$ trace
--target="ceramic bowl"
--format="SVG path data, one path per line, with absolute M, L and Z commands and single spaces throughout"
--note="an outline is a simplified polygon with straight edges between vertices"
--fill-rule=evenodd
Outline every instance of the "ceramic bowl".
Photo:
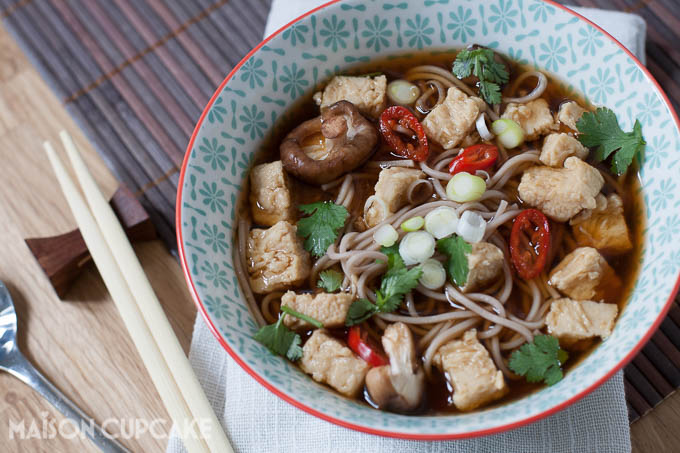
M 678 120 L 664 93 L 646 69 L 614 39 L 593 24 L 558 5 L 534 0 L 448 0 L 390 1 L 350 0 L 326 5 L 295 20 L 253 49 L 224 80 L 206 107 L 190 141 L 180 177 L 176 222 L 180 253 L 188 285 L 203 317 L 221 344 L 241 366 L 266 388 L 303 410 L 339 425 L 380 435 L 421 439 L 451 439 L 498 432 L 536 420 L 574 403 L 609 378 L 639 351 L 663 318 L 677 289 L 680 264 L 680 164 Z M 645 208 L 638 220 L 645 222 L 642 264 L 638 280 L 612 334 L 558 384 L 544 388 L 514 402 L 469 413 L 431 416 L 406 416 L 376 410 L 344 397 L 317 383 L 281 357 L 274 356 L 252 338 L 256 328 L 237 283 L 232 260 L 235 205 L 255 152 L 292 103 L 334 74 L 360 62 L 411 52 L 438 52 L 460 48 L 477 42 L 556 75 L 567 89 L 582 93 L 590 103 L 606 105 L 615 111 L 624 130 L 630 130 L 636 117 L 640 120 L 648 144 L 640 175 Z

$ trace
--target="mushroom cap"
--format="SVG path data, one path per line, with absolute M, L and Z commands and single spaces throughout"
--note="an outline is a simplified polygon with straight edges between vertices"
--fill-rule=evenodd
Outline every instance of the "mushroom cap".
M 357 108 L 351 103 L 347 101 L 340 101 L 323 110 L 321 116 L 304 122 L 288 134 L 281 144 L 280 148 L 281 160 L 285 169 L 291 174 L 308 183 L 321 185 L 334 180 L 343 174 L 353 170 L 365 162 L 373 152 L 378 142 L 379 135 L 374 125 L 360 114 Z M 327 155 L 323 160 L 317 160 L 306 154 L 302 148 L 301 144 L 304 139 L 319 132 L 324 136 Z

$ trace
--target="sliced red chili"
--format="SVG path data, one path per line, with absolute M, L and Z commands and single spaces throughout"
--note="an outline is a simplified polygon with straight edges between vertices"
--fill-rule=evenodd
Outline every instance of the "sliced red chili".
M 376 367 L 389 364 L 389 362 L 374 343 L 368 336 L 368 332 L 362 329 L 358 326 L 354 326 L 349 329 L 347 344 L 354 352 L 371 366 Z
M 416 117 L 406 107 L 400 106 L 393 106 L 384 110 L 380 116 L 379 129 L 385 141 L 394 152 L 403 157 L 419 162 L 427 160 L 429 152 L 429 145 L 423 127 Z M 413 134 L 410 140 L 405 141 L 395 129 L 398 126 L 410 130 Z
M 449 165 L 449 174 L 455 174 L 461 172 L 467 172 L 474 175 L 477 170 L 485 170 L 493 166 L 499 157 L 498 149 L 495 145 L 487 144 L 477 144 L 465 148 L 457 157 L 453 159 Z
M 528 209 L 523 211 L 515 218 L 512 229 L 510 239 L 510 251 L 513 264 L 519 276 L 527 280 L 529 280 L 540 274 L 546 265 L 550 246 L 550 231 L 549 222 L 546 216 L 538 210 L 534 209 Z

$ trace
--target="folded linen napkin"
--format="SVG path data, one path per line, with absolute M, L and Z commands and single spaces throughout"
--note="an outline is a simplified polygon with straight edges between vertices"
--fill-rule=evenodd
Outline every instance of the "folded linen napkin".
M 190 360 L 202 385 L 237 452 L 338 452 L 443 452 L 452 453 L 473 452 L 482 453 L 512 452 L 535 453 L 600 452 L 622 453 L 631 451 L 628 420 L 621 372 L 581 401 L 552 416 L 530 425 L 504 433 L 470 440 L 430 442 L 390 439 L 357 432 L 325 422 L 294 407 L 268 391 L 247 374 L 221 347 L 199 314 L 196 320 L 190 353 Z M 646 24 L 639 16 L 617 12 L 575 7 L 573 9 L 603 27 L 645 63 L 644 49 Z M 265 33 L 266 37 L 296 17 L 327 0 L 273 0 Z M 185 451 L 178 437 L 173 434 L 168 442 L 167 453 L 179 453 Z

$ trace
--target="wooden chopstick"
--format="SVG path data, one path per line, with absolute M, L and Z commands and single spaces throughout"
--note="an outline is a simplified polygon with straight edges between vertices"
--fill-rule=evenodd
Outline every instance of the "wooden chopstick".
M 195 420 L 199 421 L 199 429 L 211 451 L 220 453 L 232 451 L 230 444 L 189 362 L 133 249 L 122 226 L 110 205 L 105 198 L 84 162 L 73 140 L 66 131 L 61 131 L 60 136 L 94 217 L 136 301 L 139 309 L 163 355 Z
M 52 146 L 46 141 L 44 147 L 60 184 L 90 252 L 119 311 L 134 343 L 188 451 L 199 453 L 214 451 L 233 452 L 211 408 L 207 413 L 191 410 L 190 402 L 182 391 L 183 386 L 199 385 L 192 370 L 193 381 L 183 380 L 185 376 L 175 374 L 163 352 L 166 345 L 159 345 L 149 326 L 157 327 L 145 320 L 140 306 L 116 261 L 112 252 L 96 222 Z M 201 427 L 212 420 L 209 427 L 210 434 L 200 431 Z M 182 352 L 181 358 L 190 369 L 187 359 Z M 198 391 L 206 402 L 208 402 L 199 386 Z M 163 315 L 166 325 L 168 319 Z M 158 300 L 154 297 L 151 302 Z M 218 443 L 222 439 L 224 443 Z

